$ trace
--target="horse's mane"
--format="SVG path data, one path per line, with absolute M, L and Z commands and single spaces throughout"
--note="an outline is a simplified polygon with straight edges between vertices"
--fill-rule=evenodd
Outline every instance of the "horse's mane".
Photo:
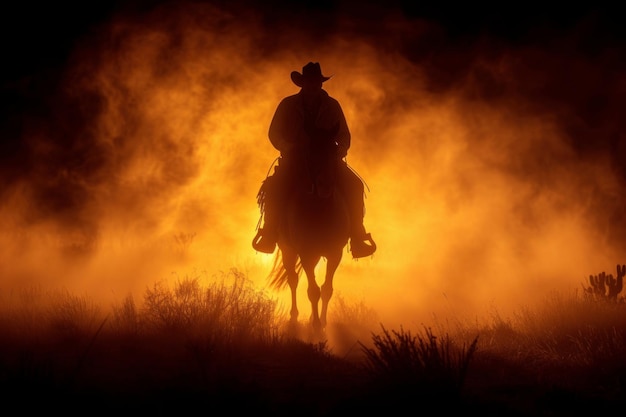
M 277 250 L 273 261 L 273 265 L 268 277 L 270 287 L 278 291 L 279 291 L 286 287 L 288 282 L 287 276 L 287 272 L 283 264 L 282 259 L 282 251 Z M 298 259 L 296 265 L 296 272 L 299 276 L 303 268 L 299 258 Z

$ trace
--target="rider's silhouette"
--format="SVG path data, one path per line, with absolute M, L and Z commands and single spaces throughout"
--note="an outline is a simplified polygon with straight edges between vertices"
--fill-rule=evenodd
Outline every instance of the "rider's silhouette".
M 264 181 L 264 227 L 260 228 L 252 243 L 256 250 L 266 253 L 273 253 L 278 239 L 278 223 L 279 213 L 286 203 L 286 197 L 295 185 L 296 179 L 306 163 L 306 154 L 309 145 L 320 146 L 323 140 L 332 140 L 336 145 L 336 154 L 339 167 L 337 176 L 339 189 L 346 200 L 351 217 L 350 238 L 350 249 L 354 258 L 369 256 L 375 252 L 376 246 L 370 234 L 366 232 L 363 222 L 364 214 L 364 185 L 360 178 L 349 168 L 344 159 L 350 146 L 351 136 L 343 111 L 338 101 L 330 96 L 322 87 L 323 82 L 331 78 L 323 76 L 319 63 L 310 62 L 302 68 L 302 74 L 294 70 L 291 74 L 291 79 L 301 90 L 296 94 L 284 98 L 278 105 L 269 129 L 269 139 L 273 146 L 280 151 L 280 158 L 274 174 Z

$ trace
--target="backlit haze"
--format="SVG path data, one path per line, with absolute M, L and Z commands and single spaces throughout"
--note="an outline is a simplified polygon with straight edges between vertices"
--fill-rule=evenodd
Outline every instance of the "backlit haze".
M 379 246 L 373 257 L 354 261 L 347 251 L 334 282 L 335 294 L 375 309 L 383 322 L 412 325 L 448 315 L 481 316 L 496 308 L 502 314 L 541 301 L 552 291 L 579 291 L 589 274 L 614 273 L 615 264 L 626 262 L 623 210 L 626 150 L 623 113 L 626 85 L 623 49 L 610 42 L 593 41 L 597 23 L 592 16 L 558 30 L 537 27 L 521 40 L 492 37 L 487 33 L 466 38 L 433 21 L 391 10 L 348 13 L 339 7 L 334 15 L 261 13 L 251 8 L 219 7 L 204 3 L 167 3 L 137 13 L 115 13 L 77 39 L 53 89 L 46 91 L 45 108 L 23 113 L 2 161 L 0 268 L 2 292 L 22 287 L 66 288 L 108 304 L 132 293 L 138 298 L 156 282 L 198 276 L 209 281 L 236 267 L 263 290 L 274 256 L 254 252 L 251 245 L 259 217 L 255 194 L 278 154 L 267 138 L 269 123 L 279 100 L 298 91 L 288 75 L 310 61 L 320 62 L 324 74 L 333 76 L 323 87 L 342 104 L 353 138 L 347 161 L 367 183 L 365 224 Z M 301 315 L 308 317 L 305 277 L 300 283 Z M 26 79 L 14 89 L 34 94 Z M 280 293 L 267 293 L 288 301 L 287 292 Z

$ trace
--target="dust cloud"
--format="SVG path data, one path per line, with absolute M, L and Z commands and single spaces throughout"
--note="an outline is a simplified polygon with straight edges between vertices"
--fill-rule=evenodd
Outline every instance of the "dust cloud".
M 481 316 L 493 308 L 505 313 L 540 300 L 552 291 L 579 289 L 588 275 L 611 270 L 624 260 L 624 135 L 624 57 L 609 45 L 589 44 L 589 27 L 581 24 L 534 41 L 508 42 L 485 35 L 455 37 L 435 21 L 407 16 L 397 10 L 377 13 L 377 21 L 366 20 L 366 12 L 325 16 L 269 13 L 197 2 L 160 5 L 142 12 L 116 14 L 77 41 L 43 112 L 26 113 L 14 160 L 22 161 L 2 168 L 6 180 L 0 207 L 2 222 L 0 265 L 3 293 L 25 286 L 64 287 L 108 304 L 134 292 L 138 297 L 151 284 L 195 275 L 208 279 L 235 267 L 264 289 L 273 256 L 254 252 L 251 243 L 259 217 L 255 194 L 277 155 L 266 137 L 269 123 L 280 98 L 297 92 L 288 75 L 310 61 L 320 62 L 325 75 L 333 75 L 324 88 L 343 105 L 353 137 L 348 162 L 367 183 L 365 223 L 380 247 L 372 258 L 353 260 L 347 252 L 335 280 L 335 293 L 374 308 L 384 321 L 410 325 L 449 315 Z M 309 311 L 302 279 L 300 311 Z

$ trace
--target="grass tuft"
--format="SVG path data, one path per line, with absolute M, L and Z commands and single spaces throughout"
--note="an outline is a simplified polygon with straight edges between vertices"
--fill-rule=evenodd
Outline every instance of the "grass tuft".
M 362 348 L 366 355 L 365 367 L 370 377 L 377 387 L 392 395 L 415 398 L 443 397 L 451 399 L 459 398 L 470 360 L 476 349 L 478 340 L 477 336 L 468 346 L 457 347 L 452 339 L 447 334 L 440 337 L 435 336 L 430 328 L 425 328 L 422 334 L 414 335 L 402 328 L 398 330 L 388 330 L 382 325 L 382 333 L 372 335 L 374 347 L 370 348 L 361 343 Z

